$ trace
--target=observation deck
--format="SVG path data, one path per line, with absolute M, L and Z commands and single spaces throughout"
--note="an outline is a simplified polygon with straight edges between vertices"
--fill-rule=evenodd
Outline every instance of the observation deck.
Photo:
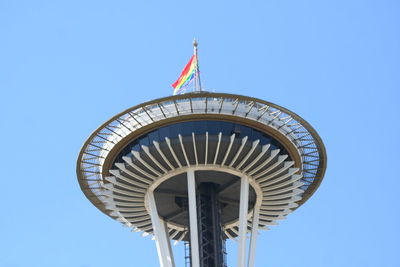
M 99 127 L 88 139 L 83 146 L 78 158 L 77 173 L 80 186 L 87 198 L 104 213 L 136 231 L 143 232 L 143 236 L 164 231 L 167 238 L 178 241 L 191 239 L 190 228 L 202 226 L 193 225 L 190 219 L 190 191 L 203 184 L 212 184 L 215 191 L 215 200 L 219 208 L 217 214 L 223 240 L 229 238 L 242 240 L 247 231 L 253 236 L 258 229 L 265 229 L 283 219 L 301 205 L 313 194 L 320 184 L 326 168 L 326 154 L 324 146 L 316 131 L 303 119 L 287 109 L 263 100 L 239 95 L 207 92 L 203 91 L 153 100 L 133 107 L 115 116 Z

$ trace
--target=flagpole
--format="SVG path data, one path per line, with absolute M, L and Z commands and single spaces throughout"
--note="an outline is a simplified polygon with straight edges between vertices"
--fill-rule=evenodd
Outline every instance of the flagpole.
M 201 83 L 200 79 L 200 75 L 198 59 L 198 55 L 197 50 L 198 44 L 196 40 L 196 39 L 193 40 L 194 54 L 195 55 L 197 62 L 197 68 L 195 74 L 195 82 L 194 87 L 195 91 L 202 91 Z

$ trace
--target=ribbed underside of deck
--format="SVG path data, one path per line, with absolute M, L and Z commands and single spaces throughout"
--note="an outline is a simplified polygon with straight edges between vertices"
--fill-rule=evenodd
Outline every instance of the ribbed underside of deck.
M 104 184 L 107 206 L 110 211 L 109 215 L 138 231 L 143 231 L 145 235 L 153 233 L 152 225 L 145 201 L 145 194 L 151 184 L 160 179 L 165 179 L 155 191 L 158 206 L 168 207 L 158 212 L 168 223 L 169 234 L 172 239 L 181 240 L 185 238 L 188 230 L 187 215 L 175 201 L 177 197 L 184 197 L 188 194 L 185 188 L 185 170 L 189 168 L 196 168 L 196 182 L 212 181 L 220 185 L 221 191 L 219 197 L 222 203 L 225 203 L 222 220 L 224 232 L 227 238 L 235 238 L 238 233 L 238 227 L 239 177 L 244 174 L 253 181 L 248 216 L 248 230 L 251 231 L 252 208 L 255 202 L 257 190 L 261 192 L 261 206 L 259 227 L 266 229 L 270 225 L 274 225 L 292 211 L 297 206 L 296 202 L 300 200 L 303 190 L 299 189 L 303 184 L 300 180 L 302 176 L 298 168 L 294 168 L 294 162 L 285 154 L 280 153 L 280 149 L 272 149 L 269 144 L 260 145 L 260 140 L 249 141 L 248 137 L 237 139 L 235 135 L 225 136 L 221 134 L 209 136 L 207 132 L 203 135 L 178 136 L 171 139 L 167 138 L 162 142 L 154 142 L 149 146 L 142 146 L 139 151 L 133 151 L 122 157 L 122 162 L 115 162 L 115 169 L 110 170 L 111 176 L 105 178 L 108 183 Z

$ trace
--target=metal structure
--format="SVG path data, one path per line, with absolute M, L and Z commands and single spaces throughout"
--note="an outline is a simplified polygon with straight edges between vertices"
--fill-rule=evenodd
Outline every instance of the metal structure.
M 185 241 L 187 265 L 195 267 L 226 266 L 225 239 L 234 239 L 238 241 L 238 252 L 237 267 L 254 266 L 256 240 L 259 230 L 274 225 L 300 206 L 315 192 L 322 180 L 326 167 L 326 152 L 320 137 L 307 122 L 294 113 L 280 106 L 255 98 L 237 95 L 201 91 L 158 99 L 135 106 L 115 116 L 98 128 L 84 144 L 77 161 L 77 176 L 82 190 L 89 200 L 104 213 L 132 229 L 154 237 L 161 267 L 175 267 L 170 240 Z M 250 237 L 248 249 L 246 239 Z

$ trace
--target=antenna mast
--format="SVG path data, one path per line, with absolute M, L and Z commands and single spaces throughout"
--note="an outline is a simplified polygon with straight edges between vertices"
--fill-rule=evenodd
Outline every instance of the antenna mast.
M 196 69 L 195 76 L 194 90 L 197 91 L 202 91 L 202 88 L 200 78 L 200 73 L 198 59 L 198 44 L 196 40 L 196 39 L 193 40 L 194 54 L 195 56 L 197 61 L 197 65 Z

